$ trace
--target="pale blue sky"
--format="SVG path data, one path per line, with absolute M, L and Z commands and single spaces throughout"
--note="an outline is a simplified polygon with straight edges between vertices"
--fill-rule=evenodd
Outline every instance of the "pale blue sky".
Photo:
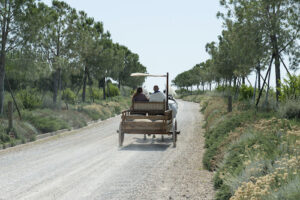
M 141 63 L 146 66 L 149 73 L 160 74 L 170 72 L 171 81 L 178 74 L 209 58 L 208 54 L 205 51 L 205 43 L 217 40 L 217 36 L 221 33 L 222 27 L 222 22 L 216 18 L 216 13 L 221 9 L 219 5 L 219 0 L 125 0 L 64 0 L 70 5 L 78 10 L 84 10 L 90 17 L 94 17 L 98 21 L 103 21 L 105 30 L 110 30 L 113 41 L 125 45 L 134 52 L 139 54 Z M 164 79 L 152 78 L 148 78 L 145 84 L 149 90 L 152 86 L 157 83 L 163 88 L 165 85 Z M 43 0 L 43 2 L 50 4 L 52 0 Z
M 170 81 L 176 77 L 176 75 L 191 68 L 196 64 L 204 61 L 210 57 L 205 51 L 205 44 L 212 41 L 217 41 L 217 36 L 221 34 L 222 28 L 222 20 L 216 18 L 216 13 L 222 9 L 219 4 L 219 0 L 125 0 L 65 0 L 70 6 L 79 10 L 83 10 L 91 17 L 98 21 L 103 21 L 105 29 L 111 33 L 113 41 L 126 46 L 135 53 L 139 54 L 141 63 L 146 66 L 149 73 L 158 74 L 170 73 Z M 152 90 L 153 85 L 158 84 L 162 90 L 165 88 L 165 80 L 161 78 L 148 78 L 145 83 L 148 90 Z M 275 86 L 274 68 L 272 70 L 271 86 Z M 286 77 L 286 70 L 281 66 L 282 77 Z M 255 75 L 248 77 L 253 84 L 255 80 Z M 52 0 L 41 0 L 50 5 Z

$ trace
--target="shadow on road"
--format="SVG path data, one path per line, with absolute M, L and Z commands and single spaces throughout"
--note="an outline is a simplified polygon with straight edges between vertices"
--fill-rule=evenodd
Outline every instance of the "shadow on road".
M 144 138 L 136 138 L 135 136 L 135 142 L 121 148 L 120 150 L 129 151 L 164 151 L 168 148 L 169 148 L 172 143 L 172 138 L 168 136 L 165 136 L 163 141 L 162 142 L 161 136 L 155 136 L 157 137 L 153 139 L 152 136 L 150 137 L 147 136 L 147 138 L 145 141 Z
M 168 136 L 165 136 L 163 141 L 161 138 L 161 136 L 155 136 L 157 137 L 153 139 L 152 136 L 150 137 L 147 136 L 146 140 L 145 140 L 142 138 L 133 138 L 137 141 L 134 142 L 141 144 L 147 144 L 151 143 L 162 144 L 168 144 L 172 143 L 172 138 Z
M 169 149 L 170 144 L 159 144 L 155 143 L 151 144 L 150 143 L 146 143 L 144 144 L 130 144 L 121 148 L 120 150 L 125 151 L 165 151 L 168 147 Z

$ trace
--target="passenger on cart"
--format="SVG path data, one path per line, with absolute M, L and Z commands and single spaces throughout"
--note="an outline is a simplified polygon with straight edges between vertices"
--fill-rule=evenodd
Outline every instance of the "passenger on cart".
M 153 87 L 154 93 L 151 94 L 149 98 L 149 101 L 152 102 L 162 102 L 166 100 L 166 97 L 164 93 L 163 95 L 163 93 L 159 91 L 159 87 L 156 85 Z
M 147 102 L 149 101 L 147 97 L 146 97 L 144 93 L 143 95 L 143 89 L 140 87 L 138 87 L 136 92 L 133 96 L 132 98 L 132 102 Z

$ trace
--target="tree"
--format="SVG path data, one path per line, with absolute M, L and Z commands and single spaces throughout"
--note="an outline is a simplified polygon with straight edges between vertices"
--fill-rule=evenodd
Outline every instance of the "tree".
M 33 0 L 4 0 L 0 2 L 0 15 L 1 31 L 0 42 L 1 46 L 0 53 L 0 114 L 3 114 L 4 95 L 5 75 L 6 57 L 7 53 L 20 46 L 27 43 L 36 33 L 39 27 L 35 24 L 33 20 L 36 16 L 37 12 L 37 6 Z
M 225 18 L 230 19 L 235 19 L 240 22 L 247 22 L 247 24 L 256 24 L 256 30 L 262 37 L 262 44 L 267 47 L 267 51 L 271 56 L 272 60 L 274 59 L 275 63 L 276 95 L 277 102 L 280 94 L 280 86 L 281 74 L 280 70 L 281 54 L 286 54 L 292 61 L 296 56 L 299 51 L 299 45 L 297 45 L 297 39 L 299 39 L 299 35 L 300 23 L 299 19 L 300 15 L 300 11 L 299 0 L 254 0 L 256 1 L 248 0 L 239 0 L 235 1 L 227 0 L 221 0 L 220 2 L 228 11 L 228 12 Z M 294 64 L 298 62 L 290 62 Z M 218 14 L 224 16 L 224 14 Z
M 72 45 L 69 41 L 71 26 L 76 18 L 76 13 L 75 9 L 72 9 L 69 5 L 62 1 L 53 0 L 51 8 L 44 7 L 44 15 L 42 19 L 45 25 L 39 35 L 39 44 L 40 50 L 44 53 L 48 60 L 53 71 L 53 103 L 56 104 L 57 102 L 57 97 L 61 98 L 60 96 L 62 80 L 61 81 L 62 70 L 64 66 L 68 65 L 68 58 Z

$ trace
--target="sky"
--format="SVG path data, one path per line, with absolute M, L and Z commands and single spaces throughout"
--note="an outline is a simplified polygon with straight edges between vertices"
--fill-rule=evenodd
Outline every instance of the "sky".
M 209 57 L 205 50 L 205 45 L 209 42 L 216 41 L 222 30 L 222 20 L 216 18 L 216 13 L 223 9 L 219 4 L 219 0 L 125 0 L 64 0 L 72 7 L 86 12 L 88 16 L 92 17 L 97 21 L 103 22 L 105 30 L 109 31 L 114 42 L 126 46 L 133 52 L 138 54 L 141 62 L 147 69 L 148 73 L 155 74 L 164 74 L 169 72 L 170 76 L 170 81 L 174 79 L 177 74 L 190 69 L 195 65 L 208 59 Z M 147 78 L 144 85 L 148 91 L 152 91 L 153 85 L 159 85 L 162 91 L 165 87 L 165 79 L 161 78 Z M 274 67 L 271 73 L 271 86 L 275 86 Z M 250 82 L 255 83 L 255 74 L 249 76 Z M 281 66 L 282 77 L 286 77 L 286 70 Z M 51 0 L 41 0 L 49 5 L 51 5 Z
M 147 72 L 155 74 L 164 74 L 169 72 L 170 76 L 171 81 L 180 73 L 191 68 L 198 63 L 205 61 L 209 56 L 205 51 L 205 44 L 212 41 L 217 41 L 217 36 L 222 32 L 222 21 L 216 18 L 216 13 L 221 9 L 219 5 L 219 0 L 125 0 L 64 0 L 72 7 L 78 10 L 84 10 L 88 15 L 98 21 L 102 21 L 105 29 L 109 31 L 114 42 L 127 46 L 133 52 L 138 54 L 140 58 L 140 62 L 147 67 Z M 162 90 L 165 86 L 165 80 L 162 78 L 147 78 L 145 85 L 148 90 L 152 90 L 153 85 L 158 84 Z M 43 0 L 47 4 L 51 5 L 51 0 Z

